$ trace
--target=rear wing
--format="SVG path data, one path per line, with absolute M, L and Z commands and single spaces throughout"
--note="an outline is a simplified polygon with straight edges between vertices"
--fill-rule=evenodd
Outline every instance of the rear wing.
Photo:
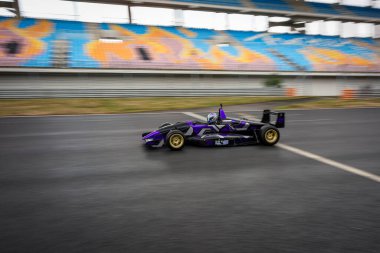
M 268 123 L 277 127 L 278 128 L 284 128 L 285 126 L 285 113 L 283 112 L 272 112 L 269 110 L 264 110 L 263 113 L 261 122 L 264 123 Z M 276 121 L 272 121 L 271 115 L 274 115 L 278 117 L 274 120 Z

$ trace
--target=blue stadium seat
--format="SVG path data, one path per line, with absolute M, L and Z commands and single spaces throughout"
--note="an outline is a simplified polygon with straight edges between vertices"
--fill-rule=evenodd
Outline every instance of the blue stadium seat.
M 380 18 L 380 9 L 374 8 L 364 7 L 346 6 L 345 7 L 345 8 L 357 15 L 365 17 Z
M 203 4 L 218 5 L 232 6 L 241 7 L 242 5 L 240 1 L 238 0 L 175 0 L 178 2 L 195 3 Z
M 310 5 L 308 6 L 315 10 L 316 13 L 320 13 L 327 14 L 337 15 L 342 14 L 339 12 L 330 4 L 317 3 L 311 2 L 305 2 L 305 4 Z
M 280 10 L 289 11 L 294 11 L 294 8 L 285 1 L 283 0 L 269 0 L 271 1 L 265 0 L 251 0 L 251 1 L 257 8 L 264 9 Z

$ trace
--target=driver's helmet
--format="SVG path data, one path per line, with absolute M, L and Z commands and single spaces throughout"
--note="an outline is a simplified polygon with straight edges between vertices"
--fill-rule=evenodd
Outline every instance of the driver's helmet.
M 218 117 L 216 113 L 209 113 L 207 117 L 207 120 L 208 124 L 212 124 L 216 122 L 217 121 L 217 117 Z

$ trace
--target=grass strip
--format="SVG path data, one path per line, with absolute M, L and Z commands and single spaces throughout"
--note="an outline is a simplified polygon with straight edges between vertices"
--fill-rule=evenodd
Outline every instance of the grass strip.
M 322 98 L 311 99 L 310 101 L 305 101 L 305 97 L 146 97 L 142 98 L 59 98 L 37 99 L 0 99 L 0 116 L 24 116 L 47 115 L 66 115 L 89 114 L 117 114 L 137 112 L 144 112 L 174 110 L 183 110 L 208 107 L 217 107 L 221 102 L 224 105 L 234 105 L 277 102 L 284 102 L 286 105 L 277 106 L 276 109 L 306 109 L 329 108 L 349 108 L 372 107 L 380 107 L 380 98 L 356 99 Z M 297 102 L 300 98 L 303 102 Z
M 373 107 L 380 107 L 380 98 L 376 98 L 354 99 L 350 99 L 330 98 L 322 98 L 314 100 L 307 101 L 300 103 L 290 103 L 286 105 L 282 105 L 275 108 L 278 109 L 309 109 L 330 108 L 350 108 Z
M 58 98 L 36 99 L 0 99 L 0 116 L 23 116 L 46 115 L 64 115 L 87 114 L 116 114 L 136 112 L 162 111 L 171 110 L 179 110 L 209 107 L 217 107 L 221 102 L 224 105 L 232 105 L 249 104 L 279 101 L 294 101 L 301 98 L 299 97 L 210 97 L 145 97 L 143 98 Z

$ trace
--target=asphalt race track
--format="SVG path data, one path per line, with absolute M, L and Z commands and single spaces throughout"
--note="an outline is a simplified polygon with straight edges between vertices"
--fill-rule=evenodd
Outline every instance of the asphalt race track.
M 19 117 L 0 118 L 0 252 L 211 252 L 300 252 L 304 253 L 317 252 L 380 252 L 380 183 L 339 169 L 277 147 L 254 146 L 226 148 L 203 148 L 186 146 L 182 152 L 173 152 L 166 149 L 146 150 L 139 141 L 141 132 L 154 128 L 164 122 L 175 122 L 191 118 L 179 111 L 174 113 L 51 117 Z M 283 129 L 280 142 L 380 176 L 380 109 L 354 109 L 346 110 L 287 111 L 287 128 Z M 260 113 L 244 112 L 259 117 Z M 238 117 L 238 112 L 228 115 Z

